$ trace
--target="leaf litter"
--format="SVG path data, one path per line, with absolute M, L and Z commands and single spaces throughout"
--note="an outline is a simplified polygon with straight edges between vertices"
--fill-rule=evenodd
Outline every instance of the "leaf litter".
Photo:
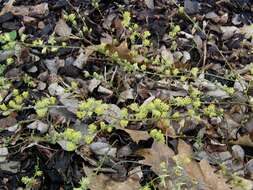
M 253 189 L 253 164 L 252 160 L 253 132 L 252 127 L 253 93 L 252 89 L 253 69 L 253 13 L 252 0 L 218 1 L 202 1 L 194 0 L 174 1 L 154 0 L 136 1 L 73 1 L 65 0 L 43 1 L 31 1 L 9 0 L 0 4 L 0 143 L 0 189 L 89 189 L 93 190 L 108 189 L 129 189 L 133 190 L 164 189 L 249 190 Z

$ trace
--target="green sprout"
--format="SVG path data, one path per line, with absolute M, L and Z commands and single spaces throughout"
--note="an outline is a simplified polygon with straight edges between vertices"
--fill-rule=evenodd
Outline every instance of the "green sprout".
M 35 168 L 35 172 L 33 176 L 31 177 L 25 176 L 21 178 L 21 182 L 25 184 L 27 190 L 29 189 L 29 190 L 34 188 L 38 182 L 36 178 L 42 176 L 43 174 L 44 173 L 40 170 L 39 169 L 38 165 L 36 165 Z
M 99 116 L 104 114 L 106 109 L 107 109 L 108 105 L 101 102 L 103 101 L 99 100 L 95 100 L 94 98 L 90 98 L 85 101 L 81 102 L 81 104 L 80 104 L 77 112 L 76 113 L 77 117 L 80 119 L 82 119 L 87 116 L 87 117 L 91 117 L 94 113 Z
M 153 129 L 150 131 L 150 136 L 156 140 L 158 142 L 165 143 L 165 139 L 163 133 L 162 134 L 161 130 Z
M 123 13 L 123 17 L 122 24 L 124 27 L 128 27 L 130 24 L 131 19 L 131 15 L 130 12 L 126 11 Z
M 174 25 L 176 26 L 172 25 L 172 29 L 169 33 L 169 36 L 174 39 L 177 35 L 179 31 L 180 33 L 181 29 L 179 25 Z
M 37 101 L 35 105 L 35 109 L 38 117 L 41 118 L 45 117 L 48 111 L 49 106 L 51 106 L 55 104 L 56 104 L 56 99 L 55 97 L 52 97 L 48 98 L 44 98 L 40 100 Z
M 211 118 L 212 117 L 216 117 L 222 114 L 223 112 L 223 111 L 221 108 L 220 110 L 216 108 L 217 107 L 213 104 L 209 104 L 208 106 L 204 108 L 204 114 L 209 117 Z
M 12 32 L 0 34 L 0 44 L 3 46 L 1 46 L 3 50 L 10 50 L 15 48 L 16 43 L 17 33 L 16 31 L 12 31 Z
M 89 188 L 90 182 L 90 178 L 88 177 L 82 177 L 82 178 L 79 184 L 80 184 L 80 187 L 72 189 L 75 190 L 88 190 Z

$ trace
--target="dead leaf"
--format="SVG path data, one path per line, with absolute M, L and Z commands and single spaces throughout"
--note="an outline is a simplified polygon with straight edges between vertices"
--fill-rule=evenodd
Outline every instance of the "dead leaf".
M 219 16 L 213 11 L 208 13 L 205 15 L 206 18 L 212 20 L 214 22 L 218 23 L 220 20 L 220 16 Z
M 7 13 L 8 11 L 9 13 L 12 8 L 15 1 L 16 0 L 9 0 L 8 2 L 4 4 L 4 6 L 1 11 L 0 13 L 0 17 L 1 16 L 6 13 Z
M 141 140 L 147 140 L 151 137 L 150 136 L 147 131 L 134 130 L 126 129 L 122 128 L 122 130 L 123 130 L 129 134 L 133 141 L 137 143 Z
M 13 6 L 13 4 L 15 1 L 16 0 L 11 0 L 5 5 L 0 14 L 1 15 L 5 14 L 6 12 L 10 12 L 14 15 L 19 16 L 28 16 L 32 17 L 37 16 L 46 16 L 48 14 L 49 10 L 48 5 L 47 3 L 43 3 L 32 6 Z
M 18 161 L 7 161 L 9 162 L 0 163 L 0 169 L 1 171 L 5 171 L 13 173 L 18 173 L 20 171 L 20 167 L 21 163 Z
M 60 57 L 57 57 L 53 59 L 46 59 L 43 61 L 47 67 L 51 74 L 52 73 L 57 74 L 59 68 L 64 66 L 64 60 L 60 59 L 58 58 Z
M 99 86 L 98 88 L 98 92 L 103 94 L 112 95 L 113 93 L 113 91 L 102 86 Z
M 239 136 L 236 141 L 232 140 L 230 142 L 231 144 L 235 144 L 245 146 L 253 147 L 253 141 L 252 141 L 250 136 L 248 133 L 247 135 Z
M 118 103 L 122 102 L 126 102 L 125 101 L 130 99 L 134 99 L 134 95 L 133 92 L 134 94 L 134 89 L 130 88 L 131 89 L 128 89 L 120 93 L 118 101 Z
M 230 97 L 229 96 L 229 94 L 225 91 L 221 89 L 216 88 L 218 89 L 206 92 L 207 95 L 210 96 L 218 98 L 222 98 L 222 99 Z
M 5 118 L 0 119 L 0 125 L 2 129 L 4 129 L 12 126 L 16 124 L 17 122 L 17 120 L 11 115 Z
M 125 59 L 131 62 L 132 61 L 132 57 L 130 53 L 131 52 L 128 47 L 128 45 L 126 41 L 122 42 L 119 46 L 116 46 L 108 44 L 108 49 L 110 52 L 112 54 L 116 52 L 118 53 L 118 55 L 121 59 Z
M 65 95 L 60 97 L 60 102 L 65 106 L 67 110 L 75 114 L 77 111 L 79 104 L 79 103 L 78 99 L 68 96 L 67 95 L 66 93 Z
M 49 85 L 48 88 L 49 93 L 53 96 L 57 96 L 61 95 L 65 93 L 65 89 L 61 86 L 56 83 L 53 83 Z
M 186 171 L 188 175 L 192 178 L 196 179 L 201 180 L 203 179 L 202 174 L 199 167 L 197 162 L 193 160 L 192 159 L 192 154 L 193 154 L 191 146 L 184 142 L 183 140 L 179 139 L 178 144 L 177 150 L 178 148 L 178 153 L 174 158 L 180 162 Z
M 4 162 L 6 160 L 9 153 L 7 148 L 6 147 L 2 147 L 1 149 L 0 147 L 0 163 Z
M 31 129 L 35 129 L 37 130 L 42 134 L 46 133 L 48 131 L 49 125 L 38 120 L 31 123 L 32 124 L 27 125 L 27 128 Z
M 90 147 L 91 151 L 97 155 L 104 156 L 104 155 L 108 155 L 114 157 L 116 156 L 116 153 L 117 149 L 110 146 L 110 144 L 101 142 L 94 142 L 88 146 Z
M 90 80 L 89 83 L 88 90 L 92 93 L 94 89 L 98 87 L 100 85 L 101 81 L 95 78 L 94 78 Z
M 106 122 L 108 122 L 109 124 L 114 124 L 115 126 L 118 127 L 118 125 L 115 125 L 115 124 L 117 124 L 117 122 L 119 122 L 119 119 L 117 119 L 121 117 L 120 111 L 121 111 L 120 108 L 116 105 L 115 104 L 108 104 L 109 107 L 108 107 L 108 109 L 107 108 L 104 114 L 102 117 Z M 120 129 L 122 129 L 121 127 Z
M 222 39 L 225 40 L 230 39 L 233 35 L 239 31 L 239 29 L 237 27 L 233 26 L 220 26 L 220 28 L 222 32 Z
M 161 56 L 163 60 L 171 64 L 175 63 L 174 62 L 174 58 L 173 55 L 169 49 L 165 49 L 167 48 L 164 46 L 161 47 L 162 52 L 161 50 Z
M 74 61 L 73 65 L 79 68 L 79 69 L 83 69 L 84 65 L 87 63 L 88 59 L 88 58 L 94 51 L 94 49 L 92 48 L 87 47 L 86 46 L 85 51 L 84 53 L 82 49 L 79 55 L 75 61 Z
M 146 6 L 150 9 L 154 9 L 154 0 L 145 0 L 145 2 Z
M 158 175 L 162 175 L 164 174 L 161 167 L 161 163 L 163 162 L 167 163 L 166 164 L 168 168 L 169 159 L 174 156 L 174 152 L 165 144 L 154 141 L 154 142 L 151 148 L 149 149 L 141 149 L 135 152 L 139 155 L 143 156 L 145 159 L 141 161 L 139 161 L 143 164 L 150 165 L 152 170 Z
M 253 24 L 251 25 L 246 25 L 241 28 L 240 29 L 240 33 L 244 34 L 247 39 L 253 38 Z
M 219 176 L 219 175 L 214 173 L 214 169 L 209 165 L 208 161 L 204 160 L 201 160 L 199 164 L 204 180 L 205 184 L 207 185 L 208 189 L 213 190 L 231 190 L 228 184 L 226 184 L 226 180 L 223 176 Z
M 71 35 L 71 33 L 72 29 L 69 27 L 65 21 L 66 20 L 60 19 L 59 20 L 56 24 L 55 29 L 55 33 L 60 36 L 63 37 L 67 37 Z
M 132 177 L 131 176 L 127 178 L 127 180 L 123 182 L 114 181 L 109 177 L 101 173 L 98 175 L 93 177 L 92 175 L 90 182 L 89 187 L 91 190 L 120 190 L 118 189 L 127 190 L 137 190 L 141 187 L 139 183 L 139 181 Z
M 194 14 L 199 12 L 200 6 L 200 5 L 198 1 L 184 0 L 184 8 L 186 13 L 189 14 Z

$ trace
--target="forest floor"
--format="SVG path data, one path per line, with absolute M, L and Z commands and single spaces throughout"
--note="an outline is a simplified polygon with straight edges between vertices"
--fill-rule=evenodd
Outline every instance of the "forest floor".
M 121 190 L 253 190 L 253 22 L 253 0 L 70 0 L 0 0 L 0 190 Z

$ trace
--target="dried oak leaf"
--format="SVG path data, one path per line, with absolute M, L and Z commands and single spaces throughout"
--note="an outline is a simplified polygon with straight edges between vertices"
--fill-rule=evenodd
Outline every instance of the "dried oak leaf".
M 139 183 L 139 181 L 132 177 L 128 177 L 126 181 L 120 182 L 112 180 L 111 178 L 101 173 L 101 174 L 98 175 L 93 177 L 92 175 L 89 186 L 89 188 L 93 190 L 102 190 L 100 189 L 107 190 L 114 190 L 118 189 L 131 190 L 137 190 L 141 187 Z
M 143 156 L 145 159 L 141 161 L 139 161 L 143 164 L 150 165 L 152 170 L 158 175 L 163 174 L 162 168 L 161 167 L 161 163 L 165 162 L 168 167 L 169 159 L 174 156 L 174 152 L 165 144 L 154 141 L 154 142 L 151 148 L 149 149 L 141 149 L 135 152 L 139 155 Z
M 151 137 L 150 136 L 147 131 L 143 131 L 135 130 L 126 129 L 122 128 L 122 130 L 123 130 L 129 134 L 133 141 L 137 143 L 141 140 L 147 140 Z
M 5 129 L 14 125 L 17 123 L 17 119 L 16 121 L 15 116 L 11 115 L 10 116 L 0 119 L 0 125 L 2 129 Z
M 55 30 L 56 34 L 62 37 L 67 37 L 71 35 L 71 31 L 73 30 L 69 27 L 65 21 L 66 20 L 60 19 L 57 23 L 55 27 Z
M 237 188 L 230 185 L 231 184 L 225 183 L 227 182 L 227 178 L 226 178 L 220 174 L 216 173 L 214 173 L 215 169 L 211 167 L 207 160 L 201 160 L 199 163 L 194 160 L 191 158 L 193 153 L 192 150 L 191 146 L 181 140 L 179 140 L 178 145 L 178 154 L 173 158 L 175 159 L 176 158 L 181 163 L 183 168 L 188 176 L 189 177 L 195 180 L 204 187 L 205 190 L 237 190 Z
M 248 134 L 240 136 L 236 139 L 238 140 L 233 141 L 232 139 L 230 142 L 231 144 L 235 144 L 245 146 L 253 147 L 253 142 L 250 135 Z
M 14 15 L 19 16 L 32 16 L 30 17 L 37 16 L 46 16 L 49 12 L 48 4 L 47 3 L 43 3 L 32 6 L 13 6 L 13 2 L 14 4 L 15 0 L 10 0 L 9 2 L 5 4 L 4 8 L 1 10 L 0 15 L 0 16 L 8 12 L 10 12 Z
M 200 170 L 202 174 L 204 181 L 207 187 L 207 189 L 214 190 L 230 190 L 230 188 L 228 184 L 226 184 L 226 179 L 219 175 L 215 173 L 214 174 L 214 169 L 210 166 L 207 160 L 201 160 L 199 164 Z

